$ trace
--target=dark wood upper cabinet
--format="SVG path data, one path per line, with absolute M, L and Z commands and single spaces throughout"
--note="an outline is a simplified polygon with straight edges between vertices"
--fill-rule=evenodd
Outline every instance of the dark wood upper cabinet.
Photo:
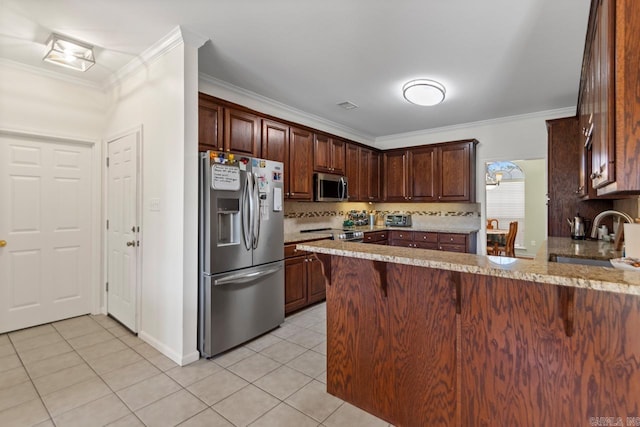
M 376 201 L 380 200 L 380 156 L 378 152 L 360 146 L 359 151 L 359 169 L 358 180 L 360 201 Z
M 240 153 L 256 157 L 260 157 L 260 119 L 257 115 L 230 108 L 225 108 L 225 132 L 224 143 L 225 151 L 230 151 L 236 153 Z
M 314 141 L 314 170 L 317 172 L 322 172 L 340 174 L 344 174 L 345 170 L 345 145 L 344 141 L 321 134 L 315 134 Z
M 408 193 L 406 186 L 407 177 L 409 174 L 408 169 L 407 158 L 408 154 L 406 150 L 396 150 L 387 152 L 383 156 L 385 177 L 384 182 L 385 195 L 384 199 L 389 202 L 398 201 L 407 201 Z
M 471 202 L 475 201 L 475 141 L 466 141 L 445 145 L 438 147 L 438 171 L 436 175 L 438 184 L 438 201 L 466 201 Z
M 595 191 L 591 185 L 591 181 L 585 174 L 589 172 L 590 163 L 585 162 L 585 155 L 586 149 L 578 131 L 579 121 L 575 116 L 547 121 L 548 141 L 548 216 L 548 235 L 558 237 L 571 237 L 570 228 L 565 219 L 574 217 L 577 212 L 584 218 L 592 219 L 600 212 L 614 208 L 611 200 L 597 200 Z M 583 173 L 578 172 L 582 169 Z
M 287 197 L 291 199 L 304 200 L 312 200 L 313 196 L 312 180 L 313 178 L 313 133 L 307 130 L 293 127 L 290 127 L 289 154 L 289 191 Z
M 407 185 L 410 190 L 409 200 L 421 202 L 431 202 L 437 200 L 436 186 L 437 168 L 437 149 L 434 147 L 425 147 L 411 150 L 409 164 L 409 172 Z
M 368 194 L 367 196 L 369 201 L 380 201 L 382 192 L 381 189 L 381 156 L 379 152 L 370 149 L 369 159 L 368 170 L 368 179 L 369 183 L 368 188 Z
M 223 150 L 223 124 L 224 110 L 222 106 L 211 101 L 201 94 L 199 96 L 198 120 L 199 126 L 198 133 L 199 151 L 216 150 Z
M 354 144 L 346 143 L 345 154 L 346 159 L 345 164 L 345 172 L 347 179 L 348 185 L 349 201 L 357 201 L 362 200 L 360 194 L 360 186 L 359 182 L 360 172 L 359 164 L 360 156 L 359 151 L 360 147 Z
M 637 84 L 640 80 L 640 49 L 636 48 L 640 29 L 640 2 L 632 0 L 592 0 L 584 52 L 578 102 L 579 132 L 581 140 L 590 150 L 588 154 L 591 168 L 589 178 L 598 195 L 629 195 L 640 194 L 640 107 Z
M 289 193 L 289 133 L 290 131 L 289 126 L 274 120 L 262 119 L 262 133 L 261 156 L 266 159 L 284 163 L 284 186 L 285 198 Z
M 475 148 L 476 140 L 464 140 L 449 143 L 428 145 L 404 150 L 392 150 L 384 154 L 385 188 L 385 201 L 394 201 L 429 202 L 435 201 L 446 202 L 458 201 L 463 202 L 475 202 Z

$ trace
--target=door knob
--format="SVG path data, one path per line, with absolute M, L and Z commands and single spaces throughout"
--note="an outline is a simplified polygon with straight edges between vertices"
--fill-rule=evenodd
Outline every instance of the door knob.
M 5 240 L 0 240 L 0 247 L 5 247 L 7 245 L 7 241 Z
M 130 241 L 126 242 L 126 245 L 129 246 L 135 246 L 135 239 L 134 241 Z

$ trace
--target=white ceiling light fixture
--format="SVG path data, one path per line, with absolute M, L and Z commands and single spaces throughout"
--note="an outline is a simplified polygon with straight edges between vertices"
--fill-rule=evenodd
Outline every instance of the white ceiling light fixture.
M 93 66 L 95 62 L 93 50 L 93 46 L 69 38 L 55 33 L 52 33 L 47 42 L 47 52 L 43 59 L 43 61 L 84 72 Z
M 418 79 L 407 82 L 402 89 L 404 98 L 411 103 L 422 106 L 434 106 L 444 101 L 446 91 L 444 86 L 438 82 L 426 79 Z

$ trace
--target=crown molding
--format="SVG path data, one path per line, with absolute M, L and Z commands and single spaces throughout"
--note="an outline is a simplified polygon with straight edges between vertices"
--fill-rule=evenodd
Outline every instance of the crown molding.
M 209 38 L 200 34 L 179 26 L 181 32 L 184 43 L 190 47 L 199 48 L 205 44 L 209 39 Z
M 375 136 L 371 135 L 312 114 L 308 113 L 272 99 L 216 78 L 202 72 L 199 72 L 199 80 L 221 88 L 234 94 L 244 98 L 249 98 L 261 104 L 265 104 L 278 110 L 283 111 L 295 117 L 292 121 L 296 120 L 299 118 L 305 121 L 307 126 L 314 127 L 318 124 L 325 126 L 324 131 L 337 134 L 346 138 L 353 139 L 367 145 L 373 146 L 375 141 Z M 233 99 L 229 101 L 236 102 Z
M 145 66 L 149 65 L 176 47 L 183 43 L 197 47 L 205 43 L 207 39 L 195 33 L 183 29 L 177 25 L 175 28 L 114 73 L 107 79 L 103 87 L 105 91 L 109 90 L 116 84 Z
M 0 58 L 0 65 L 43 77 L 58 80 L 70 84 L 82 86 L 101 91 L 103 87 L 98 83 L 60 73 L 43 68 L 25 64 L 3 58 Z
M 395 134 L 386 136 L 379 137 L 375 139 L 376 143 L 423 136 L 439 133 L 448 132 L 483 126 L 489 126 L 524 120 L 531 119 L 537 119 L 541 118 L 548 119 L 575 115 L 575 106 L 563 108 L 536 112 L 485 120 L 454 125 L 411 132 Z

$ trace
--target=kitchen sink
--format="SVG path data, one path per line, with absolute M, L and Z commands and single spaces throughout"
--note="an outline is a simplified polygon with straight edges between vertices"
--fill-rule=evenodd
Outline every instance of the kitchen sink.
M 563 256 L 552 255 L 548 258 L 550 262 L 554 262 L 566 264 L 574 264 L 592 266 L 608 267 L 612 267 L 611 263 L 607 260 L 598 259 L 582 258 L 569 257 Z

